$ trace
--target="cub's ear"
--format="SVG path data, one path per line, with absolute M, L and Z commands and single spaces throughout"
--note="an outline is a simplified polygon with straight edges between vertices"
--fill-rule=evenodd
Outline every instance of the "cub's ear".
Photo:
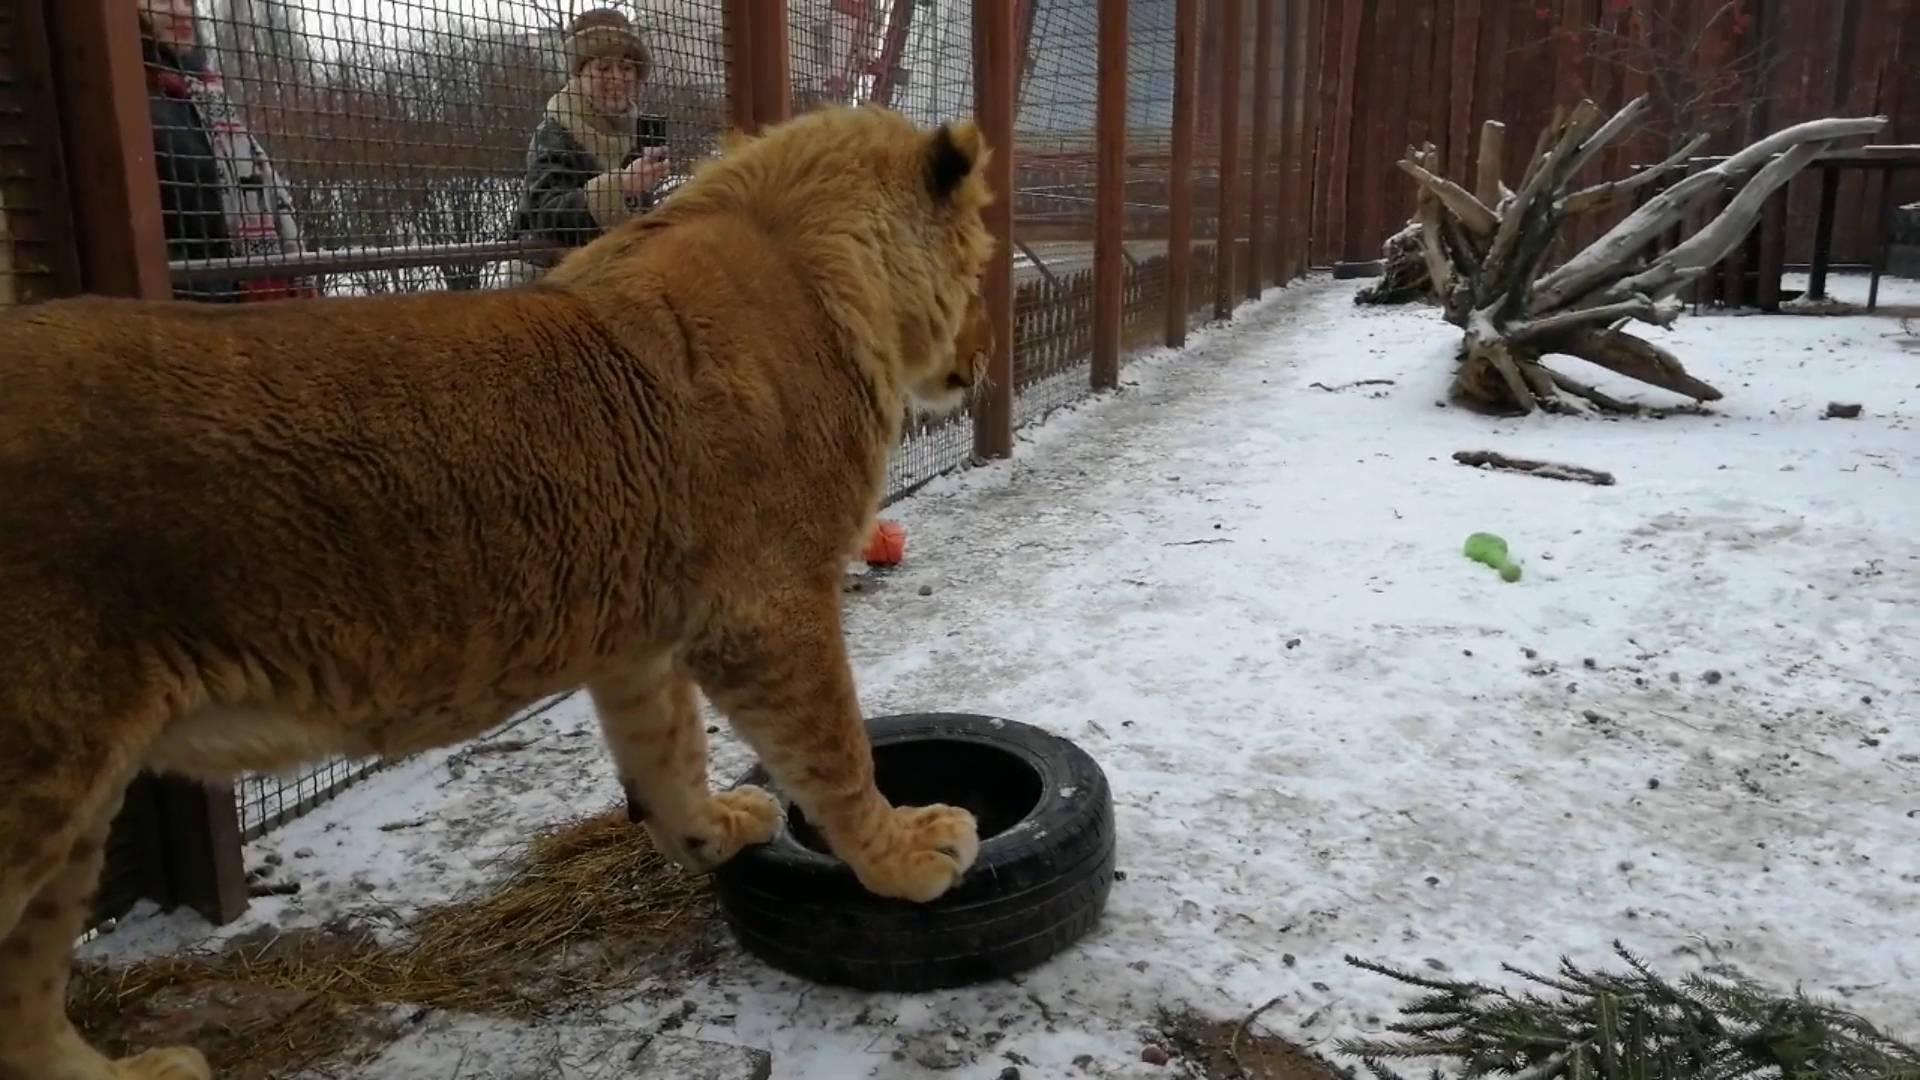
M 983 165 L 988 151 L 983 137 L 974 121 L 967 120 L 951 124 L 943 124 L 929 136 L 925 152 L 926 177 L 929 189 L 937 200 L 948 199 L 966 178 Z

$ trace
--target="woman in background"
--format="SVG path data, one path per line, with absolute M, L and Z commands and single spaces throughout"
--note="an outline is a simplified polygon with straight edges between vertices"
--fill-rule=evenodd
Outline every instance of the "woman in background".
M 140 0 L 140 17 L 164 229 L 170 261 L 299 253 L 302 249 L 287 190 L 225 91 L 222 79 L 199 43 L 193 0 Z M 278 298 L 312 293 L 288 275 L 228 281 L 199 281 L 175 288 L 175 298 L 229 302 Z
M 586 244 L 616 224 L 650 208 L 656 201 L 655 189 L 667 174 L 664 120 L 642 114 L 643 90 L 651 68 L 651 55 L 625 15 L 612 9 L 596 9 L 577 16 L 568 28 L 564 46 L 568 82 L 548 101 L 531 137 L 516 234 L 569 249 Z M 542 267 L 556 263 L 564 251 L 529 252 L 528 260 Z

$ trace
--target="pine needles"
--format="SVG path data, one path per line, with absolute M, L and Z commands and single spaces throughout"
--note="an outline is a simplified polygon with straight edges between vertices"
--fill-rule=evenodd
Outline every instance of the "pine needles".
M 1359 1058 L 1377 1080 L 1404 1080 L 1386 1064 L 1390 1060 L 1445 1059 L 1458 1063 L 1452 1074 L 1435 1067 L 1433 1080 L 1495 1076 L 1548 1080 L 1920 1080 L 1920 1050 L 1882 1032 L 1859 1016 L 1796 993 L 1790 998 L 1771 994 L 1745 979 L 1689 974 L 1674 982 L 1661 977 L 1618 942 L 1613 944 L 1627 971 L 1591 974 L 1563 958 L 1556 974 L 1547 975 L 1502 965 L 1534 986 L 1518 993 L 1477 983 L 1438 979 L 1348 955 L 1347 963 L 1427 991 L 1400 1010 L 1404 1019 L 1388 1027 L 1400 1038 L 1342 1042 L 1341 1052 Z

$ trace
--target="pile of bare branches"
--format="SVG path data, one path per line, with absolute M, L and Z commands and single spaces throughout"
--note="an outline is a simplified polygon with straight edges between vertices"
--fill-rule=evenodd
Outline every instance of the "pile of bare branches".
M 1399 165 L 1421 185 L 1416 219 L 1427 271 L 1448 320 L 1465 331 L 1452 392 L 1463 402 L 1496 411 L 1635 411 L 1634 407 L 1542 364 L 1545 354 L 1571 355 L 1633 379 L 1701 401 L 1718 400 L 1721 392 L 1689 374 L 1672 352 L 1621 329 L 1630 320 L 1666 327 L 1681 311 L 1676 295 L 1735 249 L 1753 228 L 1768 198 L 1836 140 L 1880 131 L 1886 118 L 1821 119 L 1785 128 L 1706 168 L 1677 179 L 1581 251 L 1550 268 L 1546 261 L 1564 223 L 1579 215 L 1617 207 L 1686 165 L 1705 139 L 1693 139 L 1664 161 L 1631 177 L 1575 188 L 1573 179 L 1640 118 L 1648 103 L 1642 95 L 1608 118 L 1588 100 L 1545 130 L 1517 191 L 1507 189 L 1498 176 L 1500 124 L 1489 124 L 1483 134 L 1476 191 L 1437 175 L 1438 155 L 1431 144 L 1411 149 Z M 1737 192 L 1710 222 L 1663 254 L 1649 257 L 1648 248 L 1705 204 L 1736 188 Z

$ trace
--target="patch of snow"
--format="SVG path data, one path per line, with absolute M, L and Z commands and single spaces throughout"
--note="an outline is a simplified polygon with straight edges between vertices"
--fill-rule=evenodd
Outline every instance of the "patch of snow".
M 1278 995 L 1262 1024 L 1324 1052 L 1340 1037 L 1377 1032 L 1408 997 L 1398 985 L 1343 964 L 1348 953 L 1499 981 L 1502 961 L 1547 969 L 1562 955 L 1607 967 L 1615 937 L 1667 970 L 1727 962 L 1776 986 L 1832 995 L 1897 1030 L 1920 1030 L 1914 914 L 1920 867 L 1920 347 L 1894 317 L 1699 316 L 1652 334 L 1727 395 L 1707 417 L 1490 419 L 1441 406 L 1457 334 L 1427 308 L 1357 308 L 1353 284 L 1317 280 L 1276 292 L 1183 350 L 1130 362 L 1122 390 L 1023 431 L 1015 459 L 938 481 L 891 510 L 911 528 L 918 556 L 848 604 L 847 630 L 867 711 L 964 710 L 1012 717 L 1078 741 L 1112 781 L 1121 868 L 1102 927 L 1063 956 L 1015 981 L 905 998 L 805 985 L 734 951 L 694 984 L 609 1005 L 591 1021 L 645 1031 L 684 1011 L 686 1035 L 772 1050 L 774 1078 L 993 1076 L 1017 1054 L 1023 1077 L 1167 1075 L 1138 1059 L 1159 1009 L 1184 1004 L 1227 1018 Z M 258 900 L 244 923 L 310 924 L 343 911 L 408 911 L 498 873 L 496 860 L 538 829 L 610 805 L 620 796 L 582 695 L 513 734 L 526 750 L 459 760 L 457 748 L 392 768 L 249 848 L 250 863 L 277 851 L 305 886 L 300 897 Z M 1619 483 L 1605 488 L 1456 466 L 1458 449 L 1488 449 L 1610 470 Z M 205 939 L 191 916 L 132 917 L 88 951 L 124 956 Z M 1482 529 L 1503 535 L 1529 572 L 1512 585 L 1460 554 L 1463 538 Z M 716 783 L 745 769 L 749 755 L 726 733 L 714 737 Z M 944 1074 L 913 1054 L 949 1039 L 963 1068 Z M 1882 302 L 1911 310 L 1920 287 L 1889 279 Z M 1864 404 L 1859 420 L 1822 419 L 1832 400 Z M 1365 377 L 1395 380 L 1363 391 L 1322 389 Z M 1636 390 L 1587 370 L 1610 393 Z

